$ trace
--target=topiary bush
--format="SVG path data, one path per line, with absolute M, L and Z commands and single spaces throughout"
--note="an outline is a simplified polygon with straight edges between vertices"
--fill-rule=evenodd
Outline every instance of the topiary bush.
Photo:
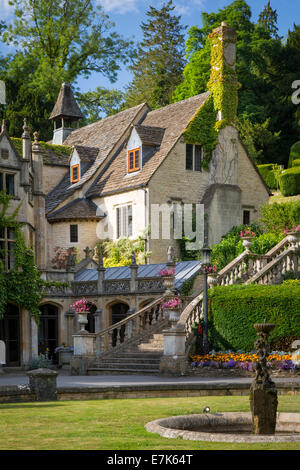
M 281 193 L 285 196 L 293 196 L 299 194 L 300 194 L 300 167 L 297 166 L 286 170 L 280 175 L 279 180 L 279 185 Z
M 289 159 L 288 166 L 290 169 L 293 165 L 293 161 L 297 159 L 300 159 L 300 141 L 297 142 L 291 146 Z
M 256 333 L 253 327 L 254 323 L 269 322 L 277 325 L 270 335 L 270 341 L 276 343 L 292 336 L 300 336 L 300 287 L 296 282 L 278 285 L 247 285 L 219 286 L 209 290 L 210 304 L 210 323 L 209 334 L 210 348 L 216 350 L 231 350 L 236 351 L 241 350 L 248 352 L 254 349 L 254 343 L 256 339 Z
M 293 160 L 293 164 L 292 165 L 293 167 L 297 167 L 300 166 L 300 158 Z
M 263 164 L 257 166 L 259 171 L 266 183 L 268 185 L 270 189 L 277 189 L 277 184 L 278 186 L 277 179 L 277 174 L 278 170 L 280 171 L 279 165 L 275 164 Z

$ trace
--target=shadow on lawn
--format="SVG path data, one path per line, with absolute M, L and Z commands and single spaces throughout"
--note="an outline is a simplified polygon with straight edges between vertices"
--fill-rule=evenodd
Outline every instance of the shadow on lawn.
M 62 407 L 67 405 L 59 403 L 53 402 L 48 402 L 42 403 L 38 402 L 34 402 L 34 404 L 23 403 L 19 403 L 11 404 L 0 403 L 0 410 L 11 409 L 17 408 L 19 409 L 23 407 L 26 408 L 41 408 Z

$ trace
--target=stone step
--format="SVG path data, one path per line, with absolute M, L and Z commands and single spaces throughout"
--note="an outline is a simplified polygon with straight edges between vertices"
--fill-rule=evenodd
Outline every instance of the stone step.
M 99 363 L 104 364 L 112 363 L 113 364 L 129 364 L 127 363 L 136 364 L 154 364 L 154 365 L 160 362 L 160 357 L 156 358 L 148 359 L 149 358 L 146 359 L 142 357 L 132 357 L 128 356 L 130 357 L 118 357 L 106 358 L 102 359 Z
M 118 375 L 150 375 L 158 375 L 159 373 L 159 369 L 129 369 L 99 368 L 90 368 L 86 371 L 88 375 L 103 375 L 107 374 Z
M 131 363 L 109 362 L 107 363 L 100 363 L 99 362 L 98 367 L 102 369 L 112 369 L 129 370 L 133 370 L 137 369 L 142 370 L 154 369 L 159 370 L 159 362 L 155 364 L 151 363 L 137 363 L 139 364 Z

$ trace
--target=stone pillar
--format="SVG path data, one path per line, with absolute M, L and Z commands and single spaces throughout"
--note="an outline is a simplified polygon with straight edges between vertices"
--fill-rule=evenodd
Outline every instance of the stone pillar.
M 98 276 L 97 289 L 98 295 L 103 295 L 105 291 L 105 286 L 104 282 L 105 278 L 105 269 L 103 263 L 103 258 L 101 254 L 99 254 L 98 263 L 98 269 L 97 267 L 98 272 Z
M 130 284 L 130 290 L 132 293 L 136 292 L 137 288 L 137 276 L 138 266 L 136 263 L 136 257 L 134 252 L 132 252 L 130 270 L 131 275 Z
M 34 317 L 31 317 L 31 358 L 34 358 L 38 356 L 38 326 L 36 322 Z
M 57 387 L 56 382 L 58 373 L 56 371 L 43 368 L 38 369 L 27 372 L 29 379 L 29 383 L 31 391 L 35 393 L 37 401 L 57 401 Z
M 87 370 L 89 366 L 93 363 L 96 357 L 95 344 L 96 335 L 89 333 L 86 331 L 81 331 L 73 336 L 74 348 L 74 355 L 72 359 L 70 364 L 71 370 L 71 375 L 87 375 Z
M 186 335 L 185 330 L 183 325 L 177 325 L 173 328 L 168 330 L 163 330 L 164 340 L 164 354 L 161 358 L 160 363 L 160 373 L 166 375 L 174 375 L 176 376 L 185 375 L 187 370 L 188 364 L 187 358 L 185 352 L 185 345 Z

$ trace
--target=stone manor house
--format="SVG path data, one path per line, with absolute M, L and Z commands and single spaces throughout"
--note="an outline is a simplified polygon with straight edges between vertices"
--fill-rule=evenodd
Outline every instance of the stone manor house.
M 37 266 L 47 280 L 76 282 L 72 292 L 64 288 L 46 292 L 41 304 L 41 325 L 39 330 L 27 310 L 8 305 L 6 314 L 0 322 L 0 336 L 7 344 L 7 366 L 23 366 L 46 346 L 52 350 L 63 343 L 72 345 L 72 336 L 78 327 L 74 313 L 69 309 L 76 298 L 88 297 L 93 305 L 93 316 L 90 320 L 90 331 L 98 331 L 112 324 L 155 298 L 161 290 L 156 282 L 157 268 L 166 264 L 168 247 L 173 246 L 176 259 L 180 256 L 178 241 L 173 239 L 152 239 L 150 231 L 145 240 L 146 248 L 151 254 L 148 265 L 139 267 L 137 276 L 152 280 L 132 292 L 129 286 L 130 267 L 106 269 L 103 280 L 108 283 L 105 289 L 94 288 L 104 267 L 98 266 L 91 251 L 99 240 L 126 237 L 136 238 L 151 227 L 151 205 L 156 204 L 204 204 L 205 232 L 209 245 L 219 242 L 222 236 L 234 226 L 255 221 L 259 216 L 259 208 L 268 202 L 269 190 L 240 139 L 234 122 L 219 131 L 217 143 L 207 167 L 201 142 L 188 142 L 184 134 L 211 95 L 210 91 L 153 111 L 144 103 L 80 128 L 82 115 L 69 85 L 64 83 L 50 117 L 54 125 L 52 145 L 39 143 L 37 131 L 32 136 L 25 118 L 22 139 L 11 139 L 3 121 L 0 136 L 0 188 L 12 196 L 10 211 L 21 203 L 18 215 L 20 221 L 24 222 L 23 233 L 27 243 L 34 251 Z M 222 60 L 227 67 L 235 68 L 235 33 L 225 23 L 214 32 L 223 48 Z M 0 243 L 4 253 L 5 270 L 9 270 L 13 265 L 14 232 L 0 226 Z M 53 263 L 57 246 L 61 249 L 78 248 L 80 263 L 59 269 Z M 191 262 L 177 266 L 176 275 L 181 271 L 183 280 L 197 273 L 196 264 Z M 116 279 L 122 280 L 123 285 L 113 285 Z M 217 119 L 222 119 L 222 110 L 218 110 Z M 212 61 L 212 70 L 220 67 Z

